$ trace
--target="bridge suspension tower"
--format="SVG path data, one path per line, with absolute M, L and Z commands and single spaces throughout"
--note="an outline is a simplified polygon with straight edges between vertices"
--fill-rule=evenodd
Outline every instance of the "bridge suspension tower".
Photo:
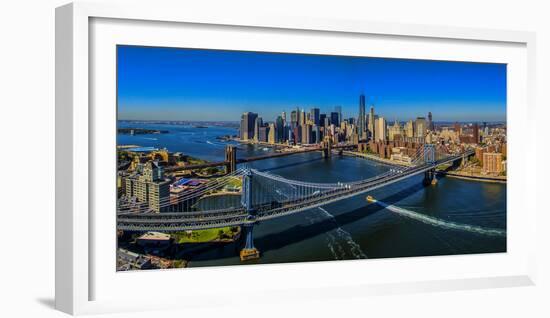
M 436 162 L 436 154 L 435 145 L 433 144 L 425 144 L 423 149 L 424 155 L 424 163 L 427 164 L 432 164 Z M 431 168 L 433 169 L 427 170 L 424 174 L 424 178 L 423 183 L 426 185 L 433 185 L 437 184 L 437 180 L 435 174 L 436 174 L 435 169 L 435 167 Z
M 256 212 L 253 207 L 252 196 L 252 173 L 249 168 L 245 168 L 243 175 L 241 199 L 241 204 L 247 213 L 246 223 L 242 224 L 242 232 L 244 239 L 244 246 L 240 252 L 240 257 L 241 261 L 256 259 L 260 258 L 260 251 L 254 246 L 253 237 L 253 229 L 256 222 Z

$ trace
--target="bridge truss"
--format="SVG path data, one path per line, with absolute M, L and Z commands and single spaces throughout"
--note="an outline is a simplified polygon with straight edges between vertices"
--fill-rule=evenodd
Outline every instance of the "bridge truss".
M 227 175 L 208 182 L 179 197 L 163 200 L 161 206 L 181 207 L 176 212 L 152 213 L 146 208 L 133 209 L 128 205 L 121 205 L 118 210 L 117 219 L 117 228 L 122 230 L 137 231 L 155 231 L 170 232 L 244 225 L 248 226 L 260 222 L 296 213 L 362 194 L 423 173 L 428 177 L 433 178 L 433 170 L 439 165 L 453 162 L 474 154 L 471 150 L 458 154 L 446 154 L 437 150 L 433 144 L 420 147 L 412 158 L 412 165 L 408 167 L 395 167 L 384 173 L 367 179 L 351 182 L 319 183 L 288 179 L 278 175 L 244 166 Z M 236 183 L 242 184 L 240 193 L 229 193 L 224 190 L 227 186 Z M 210 199 L 219 196 L 215 201 Z

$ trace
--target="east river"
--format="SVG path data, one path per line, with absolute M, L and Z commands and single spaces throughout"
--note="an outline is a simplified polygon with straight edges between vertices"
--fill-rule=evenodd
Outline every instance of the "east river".
M 424 187 L 422 183 L 422 176 L 414 176 L 398 183 L 367 193 L 382 202 L 385 208 L 378 204 L 367 204 L 364 194 L 292 215 L 264 222 L 254 227 L 254 243 L 261 253 L 261 258 L 249 263 L 272 263 L 367 258 L 375 258 L 506 252 L 506 185 L 441 177 L 437 185 Z M 335 155 L 330 159 L 323 159 L 320 153 L 309 153 L 253 162 L 251 167 L 277 174 L 290 179 L 315 182 L 343 182 L 361 180 L 384 172 L 392 167 L 368 160 Z M 166 148 L 172 152 L 181 152 L 201 159 L 221 161 L 224 155 L 224 148 L 229 143 L 218 140 L 217 136 L 237 134 L 235 129 L 222 127 L 199 128 L 166 124 L 141 124 L 121 122 L 118 127 L 129 127 L 168 130 L 169 134 L 137 135 L 118 135 L 118 144 L 132 144 L 145 147 Z M 188 267 L 241 264 L 235 243 L 212 246 L 193 257 Z M 238 145 L 238 157 L 245 157 L 273 151 L 262 146 Z

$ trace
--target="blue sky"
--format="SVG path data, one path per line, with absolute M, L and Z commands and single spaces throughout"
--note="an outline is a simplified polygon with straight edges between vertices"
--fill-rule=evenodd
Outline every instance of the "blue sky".
M 496 64 L 354 57 L 211 50 L 125 46 L 118 46 L 118 109 L 119 119 L 160 120 L 218 120 L 238 121 L 241 113 L 247 111 L 257 112 L 266 121 L 271 121 L 284 110 L 289 118 L 290 111 L 298 107 L 307 111 L 314 106 L 320 108 L 322 113 L 333 112 L 336 105 L 341 105 L 344 118 L 358 116 L 359 95 L 364 92 L 369 107 L 374 103 L 375 113 L 390 120 L 406 120 L 426 115 L 431 110 L 435 121 L 504 121 L 506 117 L 506 64 Z

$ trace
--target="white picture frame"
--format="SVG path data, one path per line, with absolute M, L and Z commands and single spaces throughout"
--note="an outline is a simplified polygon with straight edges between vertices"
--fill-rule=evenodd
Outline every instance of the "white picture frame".
M 522 165 L 521 153 L 535 158 L 536 148 L 529 139 L 519 142 L 522 134 L 534 133 L 534 106 L 535 34 L 530 32 L 491 30 L 359 21 L 348 21 L 324 19 L 308 19 L 286 16 L 251 16 L 244 14 L 227 14 L 196 10 L 187 3 L 153 8 L 144 6 L 120 6 L 114 1 L 108 4 L 73 3 L 56 9 L 56 257 L 56 308 L 67 313 L 77 314 L 192 306 L 207 306 L 213 303 L 234 304 L 240 300 L 238 296 L 215 298 L 219 294 L 205 290 L 196 295 L 185 295 L 186 299 L 149 296 L 147 302 L 133 301 L 121 293 L 116 284 L 138 280 L 156 281 L 161 285 L 184 276 L 189 285 L 198 284 L 191 275 L 204 278 L 205 273 L 213 279 L 224 279 L 236 283 L 225 276 L 240 277 L 247 275 L 253 280 L 265 279 L 266 283 L 251 286 L 252 290 L 262 291 L 262 296 L 253 293 L 248 297 L 249 301 L 266 301 L 265 295 L 270 295 L 272 301 L 333 297 L 326 290 L 337 291 L 338 297 L 400 293 L 416 291 L 431 291 L 531 285 L 535 280 L 536 253 L 534 249 L 536 212 L 534 194 L 522 189 L 524 184 L 536 184 L 534 168 L 527 165 L 514 173 L 514 168 Z M 511 75 L 511 84 L 517 93 L 512 99 L 508 114 L 511 128 L 515 133 L 510 139 L 508 209 L 522 214 L 522 218 L 510 218 L 509 231 L 512 249 L 505 255 L 439 257 L 435 260 L 428 258 L 335 262 L 323 262 L 328 264 L 305 264 L 256 266 L 238 266 L 192 270 L 185 274 L 174 271 L 167 272 L 115 273 L 112 265 L 112 274 L 124 278 L 98 289 L 94 279 L 108 279 L 97 266 L 97 260 L 102 258 L 97 237 L 93 237 L 102 218 L 94 218 L 90 211 L 102 202 L 95 202 L 90 195 L 95 189 L 92 183 L 100 150 L 94 148 L 98 141 L 110 141 L 116 131 L 97 131 L 97 116 L 104 118 L 105 110 L 98 113 L 90 107 L 99 98 L 90 93 L 95 82 L 90 76 L 109 76 L 113 69 L 98 75 L 91 65 L 96 53 L 89 43 L 115 43 L 121 38 L 105 36 L 110 28 L 93 29 L 93 23 L 99 20 L 143 23 L 154 23 L 156 28 L 166 29 L 165 36 L 159 37 L 158 45 L 172 41 L 171 29 L 176 25 L 213 26 L 217 29 L 233 28 L 263 32 L 314 32 L 318 37 L 335 36 L 377 36 L 393 38 L 400 42 L 405 38 L 460 46 L 493 43 L 519 48 L 512 65 L 520 65 Z M 404 279 L 397 274 L 393 280 L 382 274 L 379 280 L 367 277 L 358 279 L 350 275 L 367 266 L 375 270 L 402 272 L 403 262 L 409 262 L 412 268 L 433 265 L 448 267 L 438 272 L 415 272 L 415 279 Z M 329 270 L 337 267 L 350 274 L 331 278 L 316 278 L 306 273 Z M 296 279 L 284 284 L 277 284 L 278 275 L 294 275 Z M 477 269 L 468 267 L 473 259 L 486 264 L 485 268 Z M 421 48 L 410 52 L 410 58 L 425 56 Z M 495 55 L 498 50 L 488 49 L 472 60 L 478 60 L 482 54 Z M 109 289 L 117 292 L 107 298 L 100 295 Z M 491 269 L 488 264 L 502 264 L 502 268 Z M 497 55 L 486 60 L 500 60 Z M 439 58 L 443 58 L 446 53 L 442 50 Z

